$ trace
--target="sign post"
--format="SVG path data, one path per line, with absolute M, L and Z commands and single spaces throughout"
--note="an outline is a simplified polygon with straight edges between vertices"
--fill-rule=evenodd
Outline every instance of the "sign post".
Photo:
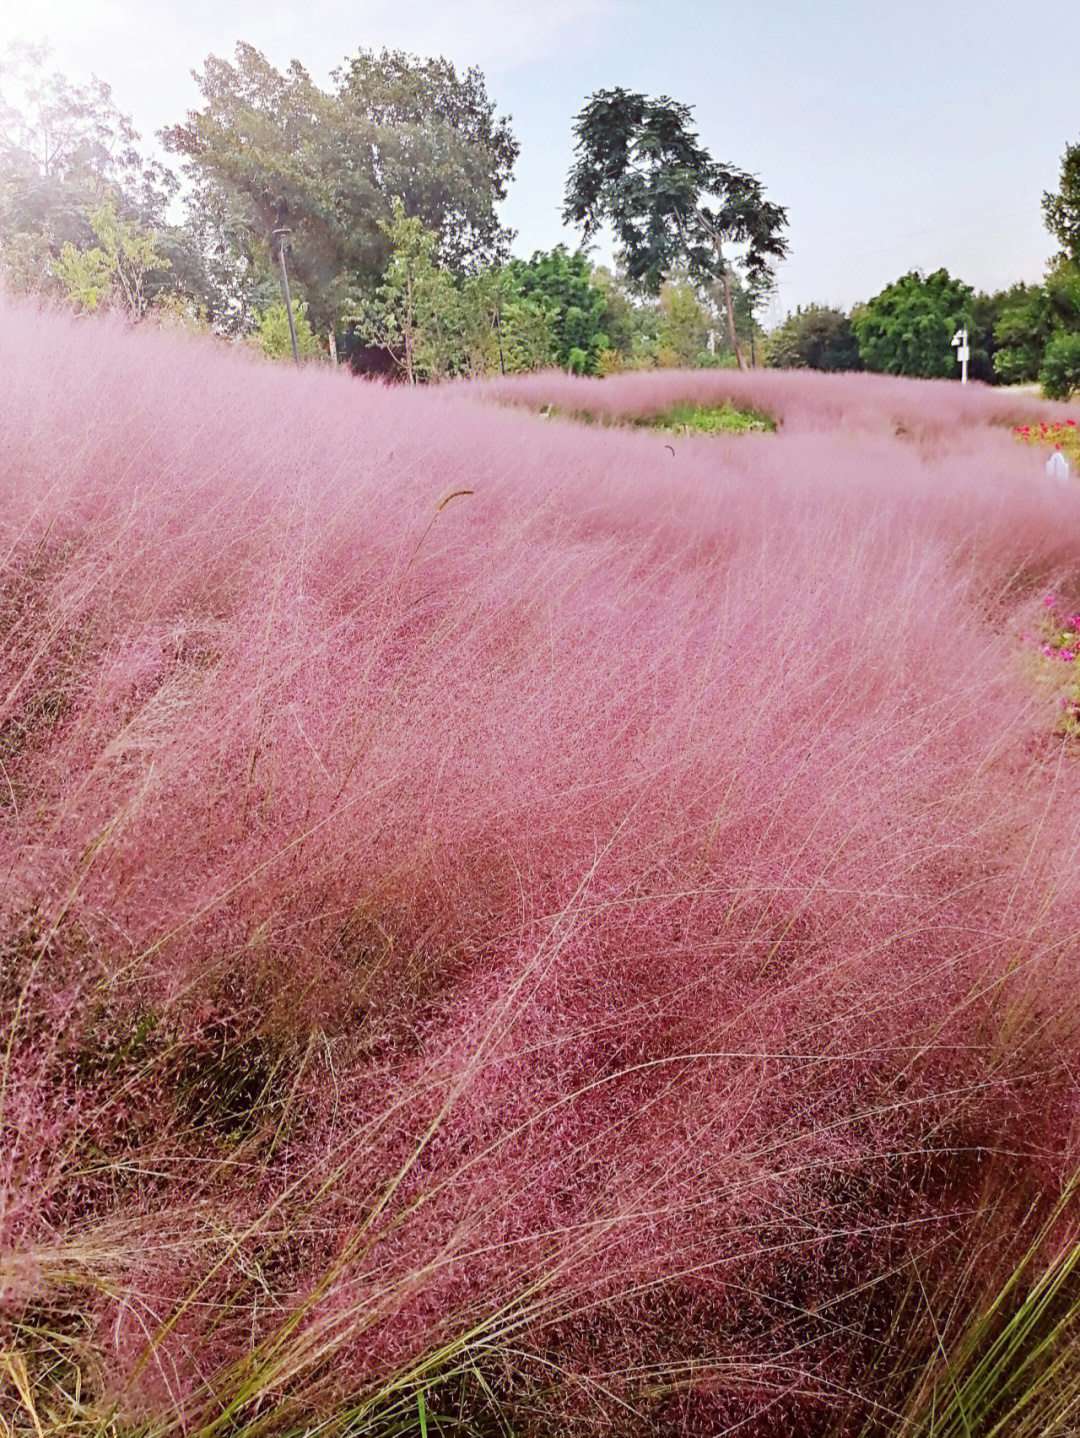
M 967 369 L 970 353 L 967 327 L 962 327 L 953 335 L 952 344 L 957 350 L 957 358 L 961 365 L 961 383 L 967 385 Z

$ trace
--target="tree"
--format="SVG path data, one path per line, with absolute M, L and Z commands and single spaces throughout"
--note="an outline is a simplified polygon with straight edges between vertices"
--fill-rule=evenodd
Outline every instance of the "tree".
M 516 373 L 552 367 L 558 363 L 558 339 L 557 335 L 558 309 L 555 301 L 542 295 L 527 296 L 511 294 L 503 312 L 501 331 L 505 367 L 508 372 Z
M 49 287 L 61 280 L 57 265 L 66 245 L 77 252 L 100 247 L 101 239 L 92 219 L 108 204 L 114 225 L 127 225 L 139 233 L 164 231 L 165 211 L 176 190 L 176 179 L 161 165 L 143 160 L 137 148 L 139 137 L 130 120 L 115 107 L 109 86 L 95 78 L 87 85 L 76 85 L 59 72 L 47 70 L 48 47 L 18 44 L 10 48 L 0 66 L 0 259 L 8 281 L 16 288 Z M 95 259 L 83 267 L 87 274 L 100 265 Z
M 602 326 L 607 306 L 606 295 L 592 284 L 590 267 L 586 255 L 581 251 L 570 254 L 564 245 L 559 245 L 549 252 L 535 251 L 530 260 L 512 260 L 507 267 L 508 286 L 520 299 L 534 302 L 547 301 L 552 314 L 553 353 L 550 361 L 564 368 L 570 367 L 572 355 L 575 351 L 583 357 L 581 365 L 585 373 L 594 373 L 599 352 L 608 347 L 609 339 Z
M 693 367 L 710 358 L 708 351 L 708 338 L 710 330 L 710 317 L 695 286 L 686 280 L 664 282 L 659 297 L 659 320 L 656 339 L 656 358 L 661 367 Z
M 770 262 L 786 255 L 786 210 L 766 200 L 760 182 L 752 175 L 713 160 L 691 127 L 691 109 L 664 97 L 657 101 L 619 88 L 595 93 L 575 119 L 576 160 L 568 180 L 564 209 L 566 222 L 582 226 L 587 238 L 606 221 L 612 222 L 630 280 L 655 296 L 665 276 L 680 263 L 695 282 L 719 281 L 723 289 L 729 338 L 740 367 L 746 367 L 736 330 L 731 291 L 732 266 L 724 251 L 728 245 L 745 246 L 742 264 L 749 279 L 764 284 L 771 274 Z
M 383 346 L 393 354 L 407 383 L 413 384 L 420 378 L 440 379 L 453 372 L 460 362 L 460 337 L 459 297 L 450 274 L 436 263 L 438 236 L 434 231 L 425 229 L 419 219 L 406 215 L 401 198 L 394 199 L 391 221 L 384 226 L 392 247 L 391 257 L 373 300 L 364 305 L 355 318 L 358 330 L 368 341 Z
M 1062 160 L 1060 186 L 1058 192 L 1044 192 L 1042 202 L 1046 227 L 1061 245 L 1064 258 L 1080 265 L 1080 140 L 1075 144 L 1067 146 Z
M 1039 379 L 1045 394 L 1051 399 L 1068 399 L 1071 395 L 1080 391 L 1080 332 L 1058 331 L 1047 344 L 1039 375 Z
M 280 73 L 252 45 L 238 44 L 235 64 L 210 55 L 196 80 L 206 105 L 161 134 L 168 149 L 181 156 L 194 187 L 193 224 L 226 283 L 234 316 L 246 313 L 252 289 L 269 278 L 276 260 L 279 232 L 288 228 L 294 277 L 319 327 L 327 328 L 376 283 L 390 257 L 389 225 L 395 196 L 401 199 L 405 215 L 435 234 L 439 265 L 479 266 L 503 250 L 508 239 L 495 214 L 495 203 L 503 197 L 518 150 L 505 119 L 496 120 L 478 69 L 459 77 L 446 59 L 420 61 L 399 52 L 363 52 L 333 76 L 335 89 L 322 91 L 297 60 Z
M 293 356 L 291 334 L 284 302 L 277 301 L 259 316 L 252 340 L 263 353 L 272 358 L 292 360 Z M 314 358 L 320 354 L 319 345 L 308 320 L 306 302 L 293 298 L 292 303 L 293 333 L 295 333 L 298 353 L 302 358 Z
M 627 290 L 621 276 L 614 274 L 606 266 L 597 266 L 590 271 L 590 284 L 603 296 L 604 306 L 600 322 L 604 333 L 608 336 L 610 349 L 622 361 L 629 361 L 633 353 L 635 341 L 639 331 L 639 318 L 637 305 Z
M 853 326 L 858 336 L 860 356 L 867 369 L 893 374 L 929 377 L 948 377 L 957 373 L 956 354 L 951 342 L 957 329 L 971 322 L 973 289 L 951 277 L 943 267 L 928 276 L 913 270 L 885 288 L 853 316 Z
M 87 310 L 96 310 L 101 303 L 114 297 L 134 321 L 143 318 L 150 306 L 149 277 L 156 271 L 161 272 L 170 269 L 170 260 L 157 252 L 153 235 L 141 225 L 121 218 L 111 200 L 106 200 L 88 217 L 98 244 L 80 251 L 70 242 L 65 243 L 55 267 L 69 297 Z
M 417 218 L 438 236 L 437 259 L 440 266 L 467 272 L 504 258 L 513 234 L 501 225 L 494 206 L 505 198 L 519 148 L 506 117 L 497 117 L 481 71 L 474 66 L 459 77 L 452 63 L 443 57 L 421 60 L 398 51 L 361 50 L 345 69 L 334 73 L 348 143 L 343 158 L 359 163 L 383 205 L 379 220 L 386 220 L 393 197 L 401 196 L 406 214 Z
M 993 361 L 995 375 L 1005 383 L 1032 382 L 1038 378 L 1047 346 L 1056 334 L 1080 331 L 1080 266 L 1063 258 L 1051 265 L 1041 286 L 1017 284 L 1004 294 L 994 328 L 995 351 Z
M 765 348 L 765 362 L 768 366 L 782 368 L 805 368 L 832 372 L 862 369 L 858 338 L 849 317 L 840 310 L 825 306 L 812 305 L 791 315 L 767 337 Z
M 458 311 L 460 327 L 461 361 L 464 372 L 472 377 L 506 369 L 502 332 L 508 289 L 505 269 L 495 265 L 489 265 L 475 273 L 465 276 L 461 282 Z

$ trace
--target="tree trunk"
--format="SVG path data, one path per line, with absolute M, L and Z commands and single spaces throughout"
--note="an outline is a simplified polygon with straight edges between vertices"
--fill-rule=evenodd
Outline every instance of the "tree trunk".
M 411 385 L 415 384 L 413 349 L 413 302 L 411 273 L 406 274 L 406 321 L 404 329 L 405 355 L 405 362 L 407 383 Z
M 720 274 L 724 295 L 728 334 L 736 359 L 737 365 L 740 370 L 745 370 L 747 366 L 738 339 L 734 322 L 733 304 L 729 276 L 718 245 L 717 250 Z
M 328 328 L 328 344 L 330 356 L 335 367 L 338 363 L 338 356 L 335 333 L 332 326 Z

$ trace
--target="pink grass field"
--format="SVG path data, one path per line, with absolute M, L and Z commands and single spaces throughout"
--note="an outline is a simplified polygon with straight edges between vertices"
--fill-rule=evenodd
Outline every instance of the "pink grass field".
M 1078 753 L 1020 640 L 1048 589 L 1080 608 L 1080 489 L 1055 486 L 1009 426 L 1070 415 L 1068 408 L 952 383 L 756 371 L 636 374 L 596 382 L 557 375 L 408 391 L 262 362 L 217 343 L 8 303 L 0 313 L 0 1332 L 0 1407 L 32 1433 L 229 1434 L 455 1432 L 721 1434 L 913 1432 L 941 1377 L 940 1357 L 1041 1231 L 1043 1265 L 1080 1237 L 1069 1186 L 1080 1161 Z M 541 405 L 628 415 L 726 398 L 776 416 L 778 433 L 688 438 L 539 417 Z

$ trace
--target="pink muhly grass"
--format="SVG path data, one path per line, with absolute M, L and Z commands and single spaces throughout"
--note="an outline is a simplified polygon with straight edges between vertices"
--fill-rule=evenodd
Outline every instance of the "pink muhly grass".
M 889 1398 L 890 1370 L 857 1335 L 866 1286 L 925 1259 L 950 1306 L 949 1266 L 985 1221 L 1008 1250 L 1015 1212 L 983 1196 L 1006 1170 L 1039 1215 L 1076 1162 L 1076 820 L 1061 796 L 1072 753 L 1041 750 L 1047 710 L 1014 654 L 1013 629 L 1047 585 L 1078 571 L 1077 532 L 1006 431 L 1011 398 L 865 376 L 633 374 L 599 384 L 551 376 L 406 394 L 319 372 L 269 368 L 217 346 L 102 323 L 88 363 L 84 327 L 57 312 L 8 307 L 0 339 L 6 386 L 0 398 L 0 760 L 7 1051 L 0 1116 L 0 1253 L 9 1308 L 52 1311 L 66 1292 L 95 1335 L 90 1402 L 153 1417 L 161 1431 L 202 1431 L 232 1393 L 242 1421 L 292 1422 L 339 1404 L 390 1405 L 455 1365 L 556 1362 L 568 1379 L 552 1401 L 570 1431 L 579 1393 L 604 1389 L 649 1412 L 647 1371 L 690 1372 L 698 1432 L 759 1413 L 797 1338 L 799 1390 L 830 1411 Z M 543 421 L 494 401 L 629 413 L 722 396 L 778 415 L 778 435 L 681 441 L 673 457 L 656 435 Z

